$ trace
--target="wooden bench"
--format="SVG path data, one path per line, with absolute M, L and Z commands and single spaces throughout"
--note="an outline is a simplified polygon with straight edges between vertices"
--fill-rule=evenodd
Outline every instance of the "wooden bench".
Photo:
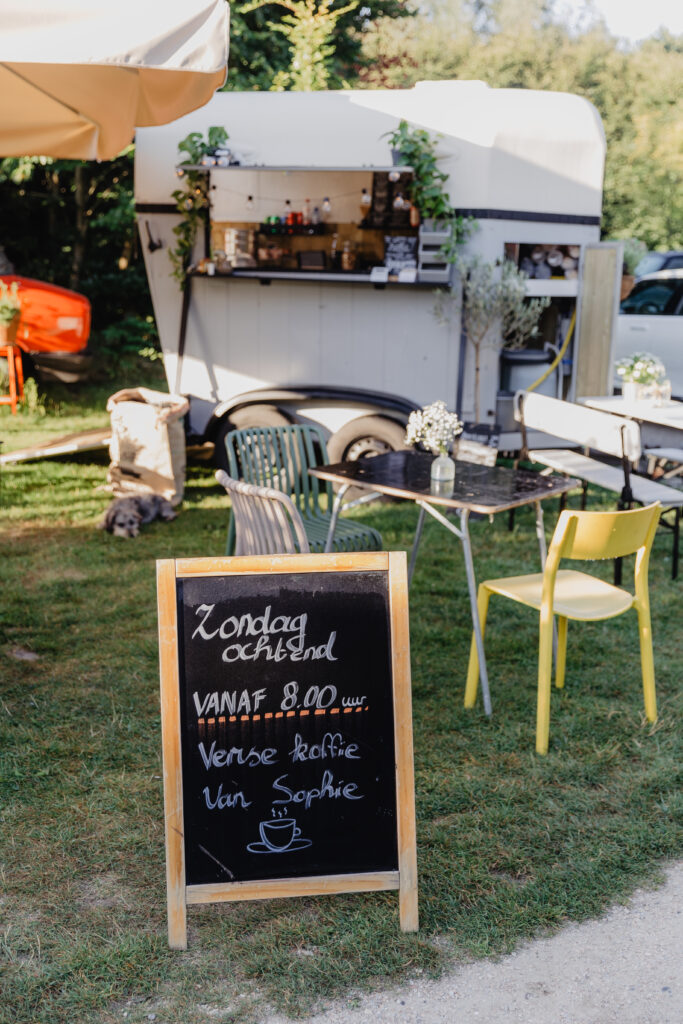
M 517 392 L 514 402 L 514 414 L 521 427 L 524 456 L 553 470 L 582 480 L 584 485 L 582 508 L 585 504 L 586 486 L 591 484 L 618 495 L 618 508 L 628 508 L 634 503 L 645 505 L 659 501 L 665 513 L 673 512 L 673 522 L 662 521 L 673 533 L 672 578 L 677 577 L 680 527 L 683 505 L 683 491 L 632 472 L 642 453 L 639 425 L 633 420 L 531 392 Z M 527 433 L 531 429 L 574 444 L 584 449 L 583 453 L 567 448 L 527 448 Z M 612 465 L 595 455 L 619 460 Z

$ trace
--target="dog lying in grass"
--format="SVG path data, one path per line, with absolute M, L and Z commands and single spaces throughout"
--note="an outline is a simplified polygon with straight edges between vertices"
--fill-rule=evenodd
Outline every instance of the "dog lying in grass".
M 156 494 L 135 494 L 113 500 L 106 511 L 104 517 L 98 526 L 117 537 L 128 538 L 134 538 L 138 536 L 140 527 L 153 521 L 158 518 L 167 521 L 175 519 L 177 514 L 173 509 L 169 501 Z

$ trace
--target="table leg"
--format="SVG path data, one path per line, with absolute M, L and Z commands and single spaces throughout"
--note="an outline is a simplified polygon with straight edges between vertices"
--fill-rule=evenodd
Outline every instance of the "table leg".
M 410 587 L 415 566 L 419 546 L 423 529 L 425 514 L 425 508 L 421 505 L 412 547 L 408 571 L 408 584 Z
M 469 514 L 469 509 L 459 509 L 460 529 L 444 515 L 427 502 L 417 501 L 423 511 L 428 513 L 452 533 L 459 538 L 462 544 L 467 578 L 473 628 L 479 661 L 479 668 L 481 689 L 485 713 L 491 717 L 492 711 L 483 640 L 479 619 L 477 603 L 477 589 L 468 528 Z
M 330 522 L 324 550 L 325 554 L 331 552 L 332 548 L 337 521 L 344 496 L 349 488 L 350 484 L 342 484 L 334 499 Z

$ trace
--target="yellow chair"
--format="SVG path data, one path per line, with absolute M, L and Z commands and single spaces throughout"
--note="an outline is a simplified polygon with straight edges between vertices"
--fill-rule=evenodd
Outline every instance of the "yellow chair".
M 558 616 L 558 643 L 556 673 L 556 688 L 564 685 L 568 619 L 589 621 L 610 618 L 634 608 L 638 617 L 645 710 L 648 720 L 655 721 L 657 716 L 648 584 L 649 557 L 661 509 L 658 502 L 640 509 L 612 512 L 562 511 L 550 545 L 543 573 L 488 580 L 481 583 L 478 592 L 478 612 L 483 636 L 491 593 L 496 593 L 538 610 L 540 614 L 536 751 L 546 755 L 548 748 L 554 614 Z M 560 559 L 612 559 L 635 553 L 635 595 L 581 571 L 559 569 Z M 465 694 L 465 707 L 470 708 L 475 704 L 479 674 L 479 662 L 473 634 Z

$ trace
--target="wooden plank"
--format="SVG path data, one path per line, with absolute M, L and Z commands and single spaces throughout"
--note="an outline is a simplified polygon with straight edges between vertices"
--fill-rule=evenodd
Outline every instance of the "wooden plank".
M 168 928 L 169 946 L 174 949 L 187 949 L 184 848 L 181 742 L 180 730 L 179 675 L 177 652 L 177 623 L 175 565 L 174 560 L 159 560 L 157 564 L 157 579 L 159 638 L 164 799 Z
M 410 674 L 410 654 L 406 552 L 389 552 L 389 590 L 392 643 L 392 659 L 396 761 L 396 779 L 400 892 L 399 897 L 400 926 L 404 932 L 417 931 L 419 924 L 418 906 L 413 757 L 412 715 Z
M 252 882 L 223 883 L 214 885 L 192 885 L 187 887 L 187 904 L 202 904 L 223 901 L 237 901 L 317 895 L 331 895 L 344 893 L 395 890 L 400 888 L 399 872 L 370 872 L 347 875 L 314 876 L 298 878 L 263 880 Z
M 618 310 L 616 299 L 616 280 L 621 277 L 621 266 L 617 265 L 619 251 L 617 247 L 589 246 L 584 247 L 580 308 L 579 331 L 574 356 L 576 364 L 575 389 L 574 397 L 578 399 L 590 395 L 612 394 L 612 357 L 615 320 Z
M 176 560 L 176 570 L 178 578 L 201 575 L 225 575 L 256 574 L 266 572 L 275 572 L 308 573 L 344 570 L 387 571 L 389 566 L 389 557 L 387 552 L 347 552 L 345 553 L 284 555 L 280 556 L 250 556 L 180 559 Z

